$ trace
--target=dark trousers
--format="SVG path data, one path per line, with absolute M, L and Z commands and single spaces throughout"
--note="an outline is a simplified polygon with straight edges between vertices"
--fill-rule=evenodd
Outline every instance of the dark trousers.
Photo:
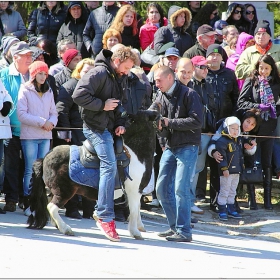
M 6 194 L 5 199 L 6 202 L 10 201 L 14 202 L 18 202 L 20 193 L 22 193 L 23 187 L 24 161 L 21 147 L 20 138 L 16 136 L 14 136 L 5 142 L 4 153 L 4 159 L 5 161 L 4 166 L 5 174 L 3 188 L 4 186 L 3 192 Z
M 159 143 L 158 139 L 156 139 L 156 156 L 154 156 L 154 170 L 155 186 L 156 184 L 156 183 L 159 171 L 159 165 L 161 157 L 163 152 L 162 153 L 162 149 Z M 152 198 L 155 199 L 157 198 L 155 189 L 152 193 Z

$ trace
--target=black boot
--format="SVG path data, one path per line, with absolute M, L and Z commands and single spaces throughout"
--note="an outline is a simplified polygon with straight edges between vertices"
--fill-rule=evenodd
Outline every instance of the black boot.
M 264 193 L 264 208 L 268 210 L 273 210 L 273 207 L 271 203 L 271 196 L 272 178 L 272 169 L 270 168 L 265 168 L 264 171 L 264 179 L 263 183 Z
M 25 211 L 30 205 L 29 201 L 30 197 L 31 196 L 24 196 L 23 199 L 23 210 Z
M 250 210 L 258 210 L 258 205 L 257 207 L 255 192 L 255 188 L 254 184 L 247 184 L 248 199 Z
M 234 203 L 235 209 L 237 213 L 243 213 L 244 212 L 240 207 L 237 200 L 237 194 L 235 197 L 235 202 Z

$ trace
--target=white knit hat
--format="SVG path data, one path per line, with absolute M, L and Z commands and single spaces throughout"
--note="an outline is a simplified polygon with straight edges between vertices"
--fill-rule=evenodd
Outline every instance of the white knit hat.
M 227 117 L 225 120 L 225 124 L 228 130 L 228 134 L 229 132 L 229 126 L 233 124 L 238 124 L 239 128 L 239 132 L 238 135 L 242 134 L 241 133 L 241 132 L 240 128 L 241 124 L 240 120 L 236 117 L 234 116 L 230 116 L 232 117 Z

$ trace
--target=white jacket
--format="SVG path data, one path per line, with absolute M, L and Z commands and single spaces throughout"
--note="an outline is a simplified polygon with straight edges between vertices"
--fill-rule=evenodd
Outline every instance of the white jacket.
M 11 102 L 11 103 L 13 107 L 13 102 L 11 97 L 8 92 L 5 88 L 1 80 L 0 81 L 0 139 L 7 139 L 12 138 L 11 128 L 10 124 L 10 120 L 9 116 L 2 116 L 1 111 L 3 107 L 3 103 L 7 101 Z

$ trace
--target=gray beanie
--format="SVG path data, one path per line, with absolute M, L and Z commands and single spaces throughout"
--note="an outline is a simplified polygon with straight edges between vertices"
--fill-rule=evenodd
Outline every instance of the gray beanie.
M 12 44 L 12 43 L 16 43 L 21 41 L 16 37 L 12 36 L 3 36 L 1 40 L 1 50 L 3 50 L 3 54 L 5 54 L 6 55 L 8 51 Z

